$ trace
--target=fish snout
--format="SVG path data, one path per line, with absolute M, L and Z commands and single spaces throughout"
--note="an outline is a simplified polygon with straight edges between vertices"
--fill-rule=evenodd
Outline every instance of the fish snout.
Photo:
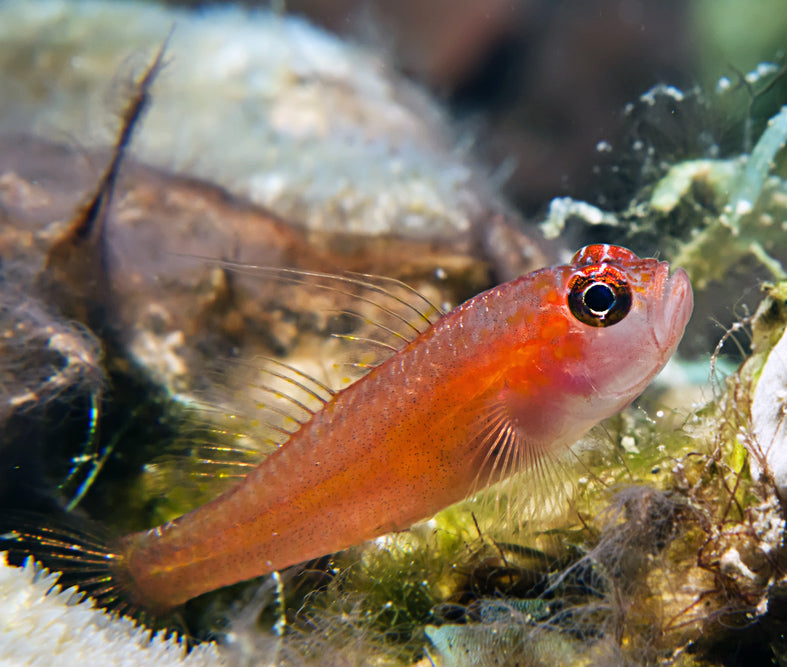
M 659 348 L 671 354 L 678 345 L 693 310 L 693 293 L 688 275 L 682 268 L 678 268 L 666 279 L 658 319 L 654 328 L 654 332 Z

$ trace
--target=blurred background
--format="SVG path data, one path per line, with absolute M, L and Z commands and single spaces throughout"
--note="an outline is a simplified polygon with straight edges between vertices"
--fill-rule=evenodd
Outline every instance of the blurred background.
M 600 162 L 598 145 L 615 150 L 632 129 L 624 120 L 624 108 L 657 83 L 667 83 L 680 89 L 713 91 L 720 76 L 748 72 L 760 62 L 783 59 L 787 35 L 787 17 L 782 0 L 759 0 L 743 3 L 732 0 L 603 0 L 581 1 L 528 0 L 331 0 L 281 0 L 277 2 L 241 2 L 250 8 L 263 6 L 303 16 L 334 33 L 358 41 L 387 56 L 391 64 L 427 87 L 446 105 L 457 122 L 471 131 L 476 155 L 496 170 L 511 201 L 527 215 L 541 210 L 554 196 L 567 195 L 592 202 L 606 183 L 593 168 Z M 690 127 L 675 129 L 681 133 L 722 121 L 701 116 L 690 119 Z M 687 158 L 694 148 L 686 136 L 669 138 L 682 143 Z M 740 153 L 740 138 L 736 133 L 727 149 Z M 209 7 L 218 4 L 186 1 L 170 4 Z M 712 141 L 723 144 L 726 137 L 723 126 Z M 628 192 L 607 194 L 604 199 L 627 198 Z

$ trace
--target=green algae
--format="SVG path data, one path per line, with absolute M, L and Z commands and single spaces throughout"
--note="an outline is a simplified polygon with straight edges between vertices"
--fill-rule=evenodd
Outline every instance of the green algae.
M 758 270 L 773 281 L 785 278 L 784 221 L 787 217 L 787 186 L 784 173 L 787 162 L 783 148 L 787 142 L 787 107 L 773 107 L 773 101 L 765 102 L 784 74 L 784 68 L 764 62 L 753 72 L 737 75 L 735 83 L 725 78 L 713 94 L 696 90 L 686 93 L 661 85 L 643 96 L 639 104 L 654 106 L 659 98 L 669 98 L 679 109 L 693 100 L 695 111 L 709 127 L 705 132 L 712 132 L 714 118 L 724 118 L 725 130 L 715 129 L 716 135 L 704 149 L 687 147 L 678 161 L 653 138 L 639 168 L 642 173 L 629 176 L 644 183 L 618 211 L 607 211 L 587 203 L 564 198 L 555 199 L 541 228 L 548 238 L 556 238 L 570 222 L 586 230 L 597 227 L 633 249 L 658 247 L 670 262 L 683 267 L 689 274 L 696 292 L 741 274 L 741 267 L 751 276 Z M 722 155 L 722 136 L 731 133 L 730 127 L 743 128 L 737 147 L 725 142 Z M 751 148 L 746 139 L 752 127 L 762 129 Z

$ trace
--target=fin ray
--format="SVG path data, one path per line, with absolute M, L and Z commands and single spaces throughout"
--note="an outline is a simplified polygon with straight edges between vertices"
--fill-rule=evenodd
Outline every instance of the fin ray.
M 263 354 L 247 360 L 222 359 L 213 372 L 222 377 L 232 377 L 232 385 L 224 388 L 237 394 L 230 404 L 217 395 L 203 396 L 190 404 L 193 411 L 183 435 L 169 448 L 171 453 L 153 460 L 147 466 L 154 488 L 164 488 L 164 483 L 192 487 L 194 497 L 205 498 L 217 495 L 244 477 L 272 451 L 280 446 L 334 398 L 340 390 L 400 350 L 441 316 L 442 310 L 412 287 L 397 279 L 352 273 L 335 274 L 295 269 L 259 266 L 190 255 L 183 257 L 204 261 L 233 273 L 320 289 L 355 300 L 357 307 L 318 308 L 318 312 L 352 317 L 359 323 L 349 322 L 350 333 L 329 332 L 339 342 L 333 370 L 346 366 L 352 370 L 335 373 L 328 364 L 324 369 L 303 368 L 289 360 Z M 329 325 L 347 326 L 347 317 L 342 321 L 328 321 Z M 374 348 L 368 355 L 356 355 L 360 349 Z M 240 370 L 227 375 L 227 363 Z
M 566 490 L 561 482 L 569 477 L 559 474 L 562 468 L 561 459 L 550 449 L 529 441 L 509 416 L 507 406 L 498 397 L 489 399 L 477 412 L 475 433 L 470 434 L 476 444 L 477 472 L 468 497 L 478 498 L 483 502 L 493 502 L 495 506 L 494 516 L 502 516 L 501 508 L 512 521 L 517 517 L 525 523 L 540 512 L 548 512 L 556 506 L 564 504 Z M 522 484 L 522 480 L 526 480 L 527 493 L 517 486 Z M 498 507 L 502 500 L 503 508 Z
M 445 313 L 439 307 L 411 286 L 395 278 L 359 273 L 348 272 L 335 274 L 290 268 L 277 268 L 203 257 L 199 257 L 229 270 L 250 275 L 263 275 L 298 284 L 310 285 L 308 279 L 324 280 L 328 284 L 318 283 L 314 285 L 320 288 L 353 297 L 378 308 L 400 321 L 412 331 L 414 336 L 423 332 L 409 320 L 381 302 L 368 297 L 359 296 L 329 283 L 333 282 L 343 285 L 353 285 L 386 297 L 413 313 L 425 326 L 429 326 Z M 405 290 L 408 294 L 422 302 L 421 308 L 374 282 L 375 281 Z
M 113 611 L 134 610 L 124 583 L 118 578 L 115 568 L 120 557 L 111 547 L 112 537 L 101 527 L 79 519 L 79 526 L 75 515 L 64 515 L 56 518 L 25 512 L 13 512 L 3 517 L 0 538 L 0 550 L 8 553 L 10 563 L 20 565 L 33 559 L 51 573 L 60 573 L 55 585 L 63 591 L 75 586 L 79 592 L 92 598 L 101 606 Z
M 444 315 L 444 311 L 418 290 L 399 279 L 362 273 L 344 272 L 334 274 L 325 272 L 292 268 L 257 265 L 196 255 L 185 255 L 174 253 L 178 256 L 206 262 L 232 274 L 270 280 L 306 288 L 313 288 L 351 299 L 360 305 L 371 306 L 379 316 L 370 317 L 350 309 L 337 308 L 334 312 L 358 318 L 363 323 L 379 327 L 382 332 L 395 338 L 394 352 L 413 340 Z M 332 312 L 329 308 L 320 312 Z

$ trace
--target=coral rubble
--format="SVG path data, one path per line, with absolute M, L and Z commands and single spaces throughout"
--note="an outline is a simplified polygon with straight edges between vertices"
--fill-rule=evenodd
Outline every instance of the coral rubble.
M 57 583 L 58 577 L 29 562 L 22 568 L 9 567 L 4 554 L 0 554 L 0 665 L 7 667 L 26 665 L 81 664 L 127 666 L 149 664 L 168 666 L 172 665 L 213 666 L 224 664 L 213 645 L 198 646 L 188 654 L 182 641 L 155 633 L 124 618 L 117 618 L 94 606 L 90 599 L 84 599 L 75 589 L 61 590 Z

